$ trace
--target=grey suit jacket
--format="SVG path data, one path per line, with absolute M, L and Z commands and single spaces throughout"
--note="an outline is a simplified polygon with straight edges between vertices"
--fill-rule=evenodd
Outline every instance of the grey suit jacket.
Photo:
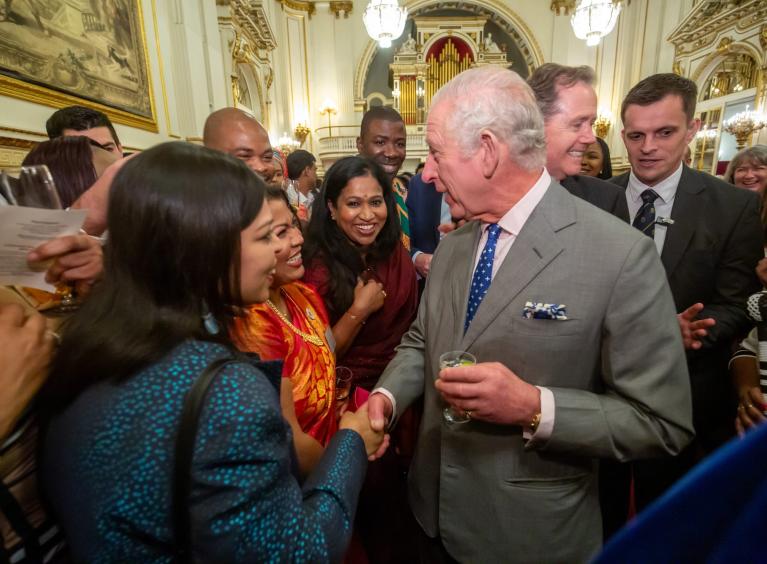
M 589 560 L 601 546 L 601 521 L 596 480 L 596 458 L 603 457 L 625 460 L 678 452 L 692 437 L 690 388 L 681 339 L 670 292 L 653 242 L 619 220 L 568 194 L 559 184 L 553 181 L 511 248 L 465 336 L 463 326 L 480 226 L 473 221 L 446 237 L 437 248 L 418 316 L 378 383 L 393 393 L 400 413 L 417 397 L 424 395 L 424 415 L 409 478 L 409 495 L 414 514 L 428 535 L 440 535 L 447 550 L 461 562 L 575 562 Z M 480 362 L 499 361 L 526 381 L 552 389 L 556 403 L 554 429 L 549 440 L 525 443 L 519 427 L 473 422 L 451 426 L 442 421 L 443 404 L 434 387 L 440 354 L 455 349 L 470 351 Z M 560 321 L 522 318 L 526 301 L 566 304 L 568 320 Z

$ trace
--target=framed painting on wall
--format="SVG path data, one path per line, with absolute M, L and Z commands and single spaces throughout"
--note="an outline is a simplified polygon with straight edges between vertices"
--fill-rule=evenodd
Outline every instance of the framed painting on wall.
M 153 131 L 157 130 L 140 0 L 0 0 L 0 94 L 56 107 L 78 104 L 94 107 L 105 112 L 113 121 Z

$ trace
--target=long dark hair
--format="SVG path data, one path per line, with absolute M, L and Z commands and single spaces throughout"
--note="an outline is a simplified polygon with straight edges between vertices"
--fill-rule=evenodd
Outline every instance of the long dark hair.
M 97 178 L 96 171 L 93 162 L 93 156 L 90 139 L 82 136 L 71 136 L 58 138 L 38 144 L 24 159 L 21 166 L 40 165 L 46 165 L 51 173 L 63 208 L 68 208 L 84 192 L 93 185 Z
M 158 360 L 186 339 L 216 340 L 228 344 L 227 329 L 240 303 L 240 232 L 251 224 L 263 205 L 265 185 L 243 162 L 215 151 L 183 142 L 170 142 L 149 149 L 125 164 L 116 177 L 110 191 L 108 214 L 109 239 L 105 249 L 103 280 L 84 304 L 64 325 L 60 349 L 55 357 L 43 398 L 45 411 L 49 414 L 64 407 L 86 388 L 104 379 L 122 380 Z M 217 337 L 206 332 L 200 316 L 208 310 L 221 326 Z
M 597 136 L 596 141 L 599 145 L 601 149 L 603 161 L 602 170 L 598 173 L 597 178 L 605 180 L 611 179 L 613 175 L 612 171 L 611 158 L 609 148 L 606 142 L 601 138 Z
M 358 277 L 365 268 L 389 257 L 397 249 L 401 235 L 398 213 L 391 185 L 383 170 L 375 162 L 360 156 L 350 156 L 341 159 L 331 166 L 327 172 L 318 197 L 313 206 L 303 251 L 304 258 L 309 267 L 314 260 L 322 261 L 329 271 L 328 289 L 325 301 L 333 317 L 339 316 L 351 306 Z M 357 247 L 349 240 L 330 215 L 328 203 L 337 206 L 340 195 L 351 179 L 363 176 L 371 176 L 380 184 L 387 209 L 387 219 L 373 244 L 367 249 L 365 258 Z

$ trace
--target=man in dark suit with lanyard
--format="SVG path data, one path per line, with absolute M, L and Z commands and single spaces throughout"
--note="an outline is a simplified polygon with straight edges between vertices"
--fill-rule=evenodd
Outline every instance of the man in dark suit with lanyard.
M 732 437 L 736 402 L 729 380 L 727 368 L 732 341 L 749 328 L 745 299 L 760 287 L 755 271 L 756 264 L 763 255 L 763 238 L 757 194 L 734 187 L 706 173 L 688 168 L 683 162 L 685 149 L 694 138 L 700 121 L 694 117 L 698 87 L 690 80 L 671 73 L 649 76 L 633 87 L 622 103 L 623 138 L 632 167 L 630 171 L 611 180 L 623 188 L 633 225 L 654 240 L 664 266 L 676 307 L 686 349 L 691 382 L 696 440 L 678 456 L 634 462 L 633 473 L 637 509 L 641 509 L 661 494 L 697 462 Z

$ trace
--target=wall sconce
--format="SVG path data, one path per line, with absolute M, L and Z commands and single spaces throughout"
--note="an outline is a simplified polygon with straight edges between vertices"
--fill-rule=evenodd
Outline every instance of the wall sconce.
M 294 129 L 294 133 L 295 139 L 299 142 L 299 146 L 303 146 L 310 132 L 310 128 L 303 124 L 299 123 Z
M 325 99 L 319 111 L 320 115 L 327 115 L 329 132 L 329 137 L 332 137 L 332 130 L 331 121 L 332 115 L 336 115 L 337 111 L 336 103 L 329 99 Z
M 418 86 L 416 90 L 416 93 L 417 97 L 422 98 L 425 94 L 425 90 L 422 86 Z
M 398 86 L 394 86 L 396 87 L 392 90 L 392 94 L 393 98 L 397 99 L 400 97 L 401 93 L 401 92 Z
M 760 113 L 749 111 L 748 106 L 745 111 L 738 113 L 724 122 L 722 128 L 725 131 L 735 136 L 738 150 L 743 149 L 746 145 L 754 132 L 761 129 L 767 125 L 767 121 L 764 115 Z
M 613 116 L 611 112 L 605 108 L 601 107 L 599 110 L 593 126 L 596 136 L 603 139 L 605 138 L 611 126 L 613 120 Z

